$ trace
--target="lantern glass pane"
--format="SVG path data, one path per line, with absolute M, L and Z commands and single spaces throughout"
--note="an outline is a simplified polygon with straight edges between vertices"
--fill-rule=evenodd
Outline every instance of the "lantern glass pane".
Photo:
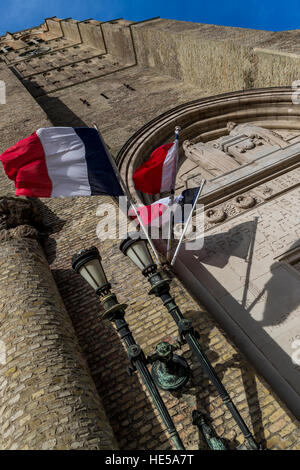
M 80 275 L 87 281 L 94 290 L 96 290 L 104 285 L 108 282 L 100 261 L 99 259 L 92 259 L 94 260 L 90 260 L 83 265 L 79 270 Z
M 129 247 L 126 254 L 135 264 L 140 270 L 142 270 L 153 263 L 153 260 L 148 249 L 146 242 L 143 240 L 137 240 L 136 242 Z

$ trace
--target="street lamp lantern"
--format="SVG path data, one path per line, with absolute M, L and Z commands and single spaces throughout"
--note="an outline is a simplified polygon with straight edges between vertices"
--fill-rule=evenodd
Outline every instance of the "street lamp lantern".
M 91 247 L 91 248 L 82 250 L 75 254 L 72 258 L 72 266 L 74 270 L 82 276 L 95 291 L 99 295 L 106 295 L 110 290 L 111 286 L 108 281 L 102 266 L 100 253 L 96 247 Z
M 114 323 L 119 334 L 126 346 L 130 363 L 128 370 L 131 373 L 137 370 L 141 376 L 144 383 L 172 439 L 177 450 L 185 450 L 184 446 L 176 429 L 169 413 L 161 397 L 154 381 L 147 367 L 147 359 L 139 345 L 135 342 L 134 338 L 125 319 L 126 304 L 119 304 L 116 295 L 111 292 L 111 286 L 107 279 L 101 263 L 101 257 L 96 247 L 90 247 L 75 254 L 72 258 L 72 268 L 83 277 L 101 298 L 102 305 L 104 310 L 102 317 L 109 320 Z M 154 264 L 146 244 L 143 240 L 139 241 L 131 239 L 124 241 L 124 253 L 131 257 L 142 270 L 149 269 Z
M 225 404 L 231 413 L 234 419 L 240 428 L 251 449 L 258 450 L 262 448 L 260 444 L 256 442 L 252 434 L 231 399 L 229 395 L 203 351 L 198 341 L 199 334 L 193 329 L 192 322 L 188 319 L 184 317 L 174 299 L 170 293 L 170 285 L 171 279 L 165 278 L 154 263 L 146 244 L 137 233 L 133 233 L 134 237 L 130 242 L 131 234 L 121 243 L 120 249 L 124 254 L 129 256 L 136 265 L 141 269 L 151 286 L 149 294 L 158 297 L 162 300 L 164 306 L 168 311 L 178 327 L 180 342 L 188 344 L 216 389 Z M 161 364 L 157 363 L 154 369 L 154 379 L 159 387 L 166 389 L 165 384 L 170 388 L 167 382 L 167 374 L 169 371 L 163 363 L 164 359 L 160 351 L 166 347 L 159 345 L 159 355 L 158 359 Z M 180 383 L 178 380 L 180 375 L 177 371 L 175 379 L 175 386 Z
M 128 256 L 135 265 L 142 271 L 143 275 L 147 276 L 155 271 L 157 267 L 153 260 L 147 245 L 146 241 L 141 237 L 139 233 L 135 232 L 129 232 L 126 237 L 120 244 L 120 249 L 123 253 L 123 254 Z
M 140 347 L 135 341 L 125 319 L 126 304 L 119 304 L 115 294 L 111 292 L 111 286 L 107 279 L 101 263 L 101 257 L 96 246 L 89 249 L 83 250 L 73 256 L 72 261 L 72 268 L 84 278 L 101 298 L 104 310 L 103 318 L 107 318 L 114 323 L 127 348 L 129 359 L 131 364 L 129 371 L 137 370 L 140 374 L 147 389 L 156 406 L 177 449 L 184 451 L 184 447 L 172 420 L 156 386 L 166 390 L 175 390 L 185 385 L 189 377 L 189 368 L 183 358 L 173 355 L 173 351 L 178 348 L 163 342 L 156 346 L 156 354 L 146 358 Z M 120 248 L 124 255 L 128 256 L 141 271 L 151 285 L 150 294 L 160 297 L 164 305 L 178 326 L 179 334 L 179 345 L 187 343 L 190 347 L 244 435 L 250 449 L 255 450 L 263 449 L 261 445 L 257 442 L 244 421 L 202 349 L 198 341 L 198 334 L 193 328 L 190 320 L 184 317 L 174 299 L 170 294 L 170 279 L 165 278 L 154 263 L 146 242 L 136 231 L 128 234 L 126 238 L 121 242 Z M 153 363 L 152 377 L 147 367 L 147 363 Z M 211 448 L 216 448 L 220 443 L 213 444 L 211 441 Z M 202 426 L 204 422 L 196 422 Z

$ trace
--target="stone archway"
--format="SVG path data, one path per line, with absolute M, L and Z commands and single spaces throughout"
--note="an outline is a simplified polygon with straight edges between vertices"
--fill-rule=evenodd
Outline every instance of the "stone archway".
M 152 151 L 160 145 L 172 140 L 175 126 L 179 125 L 182 129 L 180 136 L 180 157 L 177 190 L 183 190 L 190 172 L 192 179 L 192 184 L 197 186 L 197 174 L 203 174 L 205 168 L 197 168 L 197 163 L 192 155 L 203 154 L 209 160 L 214 159 L 217 167 L 220 166 L 222 171 L 212 172 L 210 181 L 204 192 L 204 196 L 229 183 L 221 180 L 220 175 L 234 171 L 235 167 L 246 165 L 252 161 L 297 142 L 300 135 L 300 107 L 293 104 L 292 99 L 293 90 L 289 87 L 278 87 L 234 92 L 200 99 L 179 106 L 159 116 L 145 125 L 128 140 L 118 154 L 117 161 L 121 173 L 131 193 L 141 202 L 148 203 L 153 202 L 153 197 L 137 192 L 134 188 L 132 182 L 132 174 L 139 165 L 149 158 Z M 294 160 L 290 160 L 291 152 L 285 151 L 286 157 L 277 162 L 280 167 L 287 166 Z M 260 173 L 264 174 L 263 166 Z M 264 166 L 270 167 L 270 162 Z M 236 126 L 229 126 L 233 122 Z M 272 164 L 276 165 L 276 158 Z M 202 176 L 208 177 L 207 173 Z

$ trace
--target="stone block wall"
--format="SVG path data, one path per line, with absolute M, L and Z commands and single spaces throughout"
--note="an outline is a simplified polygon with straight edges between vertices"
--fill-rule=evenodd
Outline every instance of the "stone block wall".
M 299 79 L 298 73 L 299 51 L 295 46 L 300 37 L 295 31 L 293 35 L 289 32 L 278 33 L 220 26 L 182 22 L 162 19 L 156 19 L 150 22 L 132 25 L 133 36 L 138 63 L 157 70 L 161 72 L 203 89 L 210 90 L 211 94 L 250 88 L 270 86 L 290 86 L 293 80 Z
M 130 64 L 135 64 L 135 57 L 134 46 L 130 28 L 126 25 L 123 24 L 116 21 L 115 23 L 108 22 L 101 25 L 105 39 L 105 43 L 107 47 L 107 52 L 114 56 L 115 58 L 123 61 Z
M 77 21 L 76 21 L 72 19 L 66 19 L 68 20 L 63 20 L 61 21 L 61 25 L 63 36 L 70 40 L 74 42 L 81 42 L 81 37 Z
M 60 24 L 60 20 L 56 18 L 49 18 L 45 20 L 45 22 L 50 32 L 56 34 L 54 35 L 61 36 L 62 34 L 61 26 Z
M 83 43 L 91 46 L 105 53 L 106 50 L 102 31 L 99 23 L 92 20 L 83 21 L 78 23 L 79 28 L 81 35 Z
M 0 153 L 17 141 L 20 140 L 36 130 L 38 127 L 45 127 L 50 124 L 48 117 L 23 85 L 9 68 L 4 64 L 0 62 L 0 79 L 4 81 L 6 85 L 6 105 L 1 105 L 0 126 Z M 4 194 L 1 190 L 0 195 Z M 5 178 L 3 182 L 5 185 Z
M 292 83 L 300 78 L 300 56 L 289 53 L 283 53 L 279 51 L 258 49 L 255 51 L 256 61 L 253 84 L 257 87 L 274 86 L 274 84 L 280 86 L 286 86 L 284 85 L 292 86 Z M 276 77 L 276 83 L 274 78 L 274 77 Z

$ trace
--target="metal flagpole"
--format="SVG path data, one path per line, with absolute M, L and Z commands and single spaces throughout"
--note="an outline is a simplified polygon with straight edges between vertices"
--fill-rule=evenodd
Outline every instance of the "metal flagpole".
M 171 191 L 171 194 L 169 200 L 170 215 L 169 219 L 168 234 L 167 248 L 166 259 L 168 263 L 170 261 L 170 257 L 172 244 L 172 238 L 174 223 L 174 214 L 172 209 L 174 202 L 174 194 L 175 192 L 173 188 Z
M 135 205 L 135 202 L 127 188 L 126 184 L 123 180 L 118 168 L 113 157 L 111 155 L 104 141 L 96 123 L 94 123 L 94 127 L 97 131 L 99 135 L 101 141 L 105 149 L 118 180 L 123 190 L 126 195 L 131 206 L 134 211 L 142 229 L 143 230 L 156 258 L 157 264 L 159 265 L 161 264 L 158 253 L 149 235 L 148 231 L 143 222 L 139 214 Z
M 179 143 L 179 131 L 182 129 L 178 126 L 176 126 L 175 129 L 175 145 L 177 145 L 176 165 L 174 179 L 173 184 L 171 189 L 171 193 L 169 201 L 169 207 L 173 208 L 175 191 L 176 179 L 178 163 Z M 174 213 L 172 209 L 170 211 L 168 234 L 167 250 L 166 257 L 167 262 L 170 262 L 171 251 L 172 245 L 172 240 L 174 225 Z
M 178 244 L 172 260 L 170 264 L 173 266 L 177 257 L 179 251 L 181 246 L 188 227 L 192 218 L 195 209 L 203 189 L 204 185 L 206 182 L 206 180 L 202 178 L 201 183 L 196 198 L 191 211 L 189 215 L 188 219 L 184 227 L 180 240 Z

